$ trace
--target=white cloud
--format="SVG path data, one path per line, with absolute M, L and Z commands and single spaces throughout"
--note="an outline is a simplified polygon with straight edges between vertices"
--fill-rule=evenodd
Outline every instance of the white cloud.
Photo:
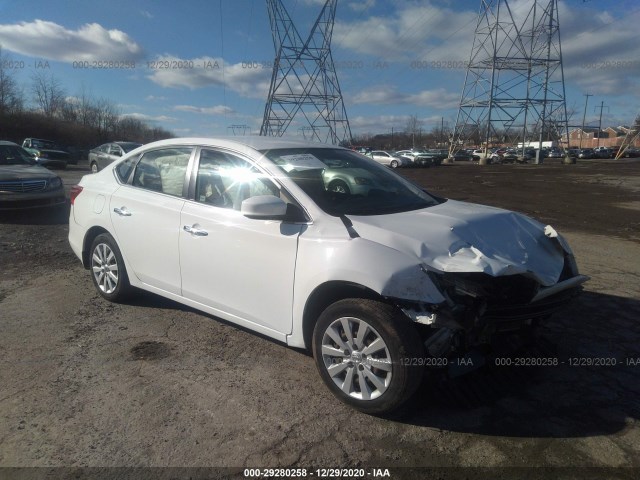
M 390 62 L 397 61 L 404 62 L 423 59 L 438 60 L 462 60 L 468 58 L 472 44 L 477 12 L 471 11 L 455 11 L 449 8 L 425 4 L 406 3 L 401 5 L 393 14 L 384 16 L 373 16 L 352 22 L 336 21 L 333 35 L 334 45 L 362 54 L 384 59 Z
M 458 93 L 447 92 L 444 88 L 432 90 L 424 90 L 417 93 L 409 93 L 399 92 L 394 85 L 376 85 L 362 90 L 351 98 L 351 103 L 356 104 L 391 105 L 395 105 L 404 104 L 442 109 L 453 108 L 457 106 L 460 97 Z
M 154 116 L 137 112 L 132 112 L 134 113 L 129 113 L 123 114 L 119 117 L 126 118 L 131 118 L 142 121 L 147 122 L 173 122 L 177 120 L 176 118 L 163 115 L 158 116 Z
M 5 49 L 29 56 L 45 59 L 69 62 L 78 61 L 131 61 L 139 59 L 143 56 L 143 49 L 123 31 L 113 29 L 108 30 L 96 23 L 86 24 L 76 30 L 70 30 L 53 22 L 41 20 L 35 20 L 31 22 L 0 25 L 0 43 Z
M 245 97 L 266 98 L 268 92 L 271 73 L 271 69 L 261 68 L 255 68 L 251 65 L 243 63 L 225 64 L 224 59 L 204 56 L 192 59 L 183 59 L 169 55 L 158 56 L 152 63 L 157 66 L 148 77 L 153 82 L 163 87 L 195 89 L 214 86 L 225 87 Z
M 204 114 L 209 115 L 225 115 L 235 113 L 233 109 L 227 106 L 221 105 L 217 105 L 213 107 L 199 107 L 188 105 L 178 105 L 173 107 L 173 110 Z
M 608 12 L 583 7 L 585 18 L 591 18 L 591 22 L 584 22 L 577 18 L 564 6 L 560 11 L 564 73 L 567 80 L 577 83 L 583 90 L 596 95 L 624 95 L 633 94 L 637 97 L 640 93 L 640 44 L 632 39 L 637 37 L 638 24 L 640 24 L 640 10 L 630 11 L 623 17 L 615 18 Z

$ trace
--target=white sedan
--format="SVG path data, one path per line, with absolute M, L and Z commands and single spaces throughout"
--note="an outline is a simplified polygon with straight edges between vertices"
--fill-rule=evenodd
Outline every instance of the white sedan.
M 380 414 L 399 408 L 416 390 L 422 380 L 424 365 L 446 365 L 445 360 L 481 349 L 503 331 L 526 333 L 536 321 L 547 317 L 577 293 L 587 278 L 579 274 L 569 246 L 555 230 L 517 213 L 435 197 L 369 158 L 342 148 L 267 137 L 245 137 L 234 139 L 174 139 L 151 143 L 128 154 L 96 174 L 86 176 L 72 189 L 68 241 L 89 272 L 99 294 L 109 301 L 122 301 L 138 287 L 216 316 L 290 345 L 311 350 L 322 379 L 337 398 L 364 412 Z M 352 176 L 366 180 L 368 189 L 358 190 L 332 188 L 328 175 L 334 175 L 344 164 Z

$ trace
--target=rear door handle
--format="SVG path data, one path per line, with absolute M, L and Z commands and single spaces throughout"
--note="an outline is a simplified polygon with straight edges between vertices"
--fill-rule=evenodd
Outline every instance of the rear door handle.
M 126 207 L 123 207 L 125 206 L 119 208 L 117 207 L 112 210 L 117 214 L 121 216 L 127 216 L 127 217 L 132 215 L 131 212 L 128 211 Z
M 208 236 L 208 232 L 205 230 L 196 227 L 196 225 L 191 226 L 185 225 L 184 224 L 183 229 L 184 231 L 194 236 Z

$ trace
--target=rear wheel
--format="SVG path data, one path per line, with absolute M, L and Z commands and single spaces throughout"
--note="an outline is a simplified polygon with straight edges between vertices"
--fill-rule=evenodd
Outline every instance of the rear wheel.
M 363 299 L 345 299 L 332 304 L 320 316 L 313 332 L 313 352 L 317 367 L 324 382 L 336 397 L 360 411 L 372 414 L 381 414 L 393 412 L 410 398 L 421 383 L 423 370 L 416 365 L 425 353 L 418 333 L 396 308 L 381 302 Z
M 390 163 L 390 167 L 393 168 L 397 168 L 399 166 L 398 161 L 394 160 L 393 159 Z
M 95 286 L 101 296 L 110 301 L 119 302 L 125 299 L 130 295 L 131 289 L 123 259 L 120 251 L 113 237 L 106 232 L 97 236 L 92 243 L 90 258 L 90 267 L 92 274 L 92 279 Z
M 90 166 L 91 170 L 91 174 L 92 172 L 93 174 L 98 173 L 99 169 L 97 164 L 96 162 L 92 162 Z

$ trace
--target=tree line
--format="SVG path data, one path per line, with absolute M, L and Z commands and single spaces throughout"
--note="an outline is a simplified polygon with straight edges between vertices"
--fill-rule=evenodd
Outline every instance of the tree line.
M 10 59 L 0 51 L 0 140 L 9 140 L 20 144 L 24 138 L 32 137 L 49 139 L 81 151 L 90 149 L 111 141 L 128 141 L 144 143 L 176 136 L 171 132 L 159 127 L 150 125 L 142 120 L 122 115 L 116 103 L 109 99 L 101 97 L 97 98 L 83 91 L 76 95 L 70 95 L 57 78 L 46 70 L 39 71 L 31 75 L 29 84 L 20 86 Z

